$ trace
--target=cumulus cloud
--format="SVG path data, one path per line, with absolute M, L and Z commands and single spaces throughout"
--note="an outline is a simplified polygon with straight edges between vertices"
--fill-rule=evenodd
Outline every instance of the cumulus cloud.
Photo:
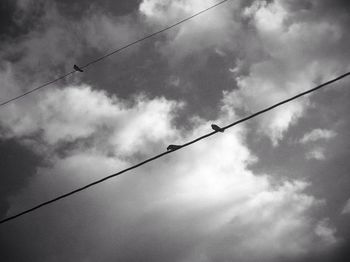
M 277 261 L 296 258 L 330 249 L 337 245 L 336 230 L 328 219 L 315 217 L 313 212 L 324 205 L 324 201 L 306 193 L 309 183 L 299 180 L 274 181 L 273 174 L 252 172 L 251 165 L 260 159 L 248 147 L 248 127 L 238 126 L 157 161 L 30 215 L 7 228 L 1 228 L 0 238 L 4 244 L 4 256 L 21 261 L 27 260 L 40 261 L 109 261 L 113 260 L 128 261 L 207 261 Z M 156 43 L 157 50 L 176 67 L 176 63 L 193 55 L 204 56 L 209 49 L 223 58 L 233 53 L 239 57 L 232 72 L 232 88 L 225 92 L 215 122 L 193 116 L 191 127 L 178 127 L 174 124 L 178 111 L 183 109 L 184 103 L 161 97 L 142 95 L 122 99 L 87 84 L 64 84 L 64 88 L 53 87 L 26 102 L 10 105 L 0 112 L 1 139 L 16 139 L 48 161 L 46 166 L 40 166 L 28 185 L 9 197 L 8 216 L 19 211 L 129 166 L 148 156 L 164 151 L 169 143 L 182 143 L 210 131 L 210 123 L 227 123 L 239 117 L 238 111 L 253 112 L 310 87 L 336 74 L 344 64 L 332 53 L 320 52 L 346 39 L 343 28 L 335 22 L 326 20 L 322 23 L 295 20 L 300 10 L 292 10 L 286 1 L 232 1 L 228 6 L 207 14 L 204 20 L 195 20 L 171 32 Z M 26 68 L 39 64 L 39 69 L 54 66 L 54 60 L 68 68 L 81 53 L 75 51 L 86 44 L 99 52 L 133 38 L 138 32 L 128 19 L 96 14 L 89 19 L 72 24 L 59 17 L 60 24 L 30 34 L 15 48 L 7 47 L 6 53 L 26 52 L 18 61 L 2 65 L 0 83 L 11 88 L 0 89 L 1 94 L 12 96 L 13 91 L 27 88 L 26 84 L 18 85 L 18 71 L 30 73 Z M 158 28 L 205 8 L 215 1 L 171 1 L 143 0 L 138 11 L 148 27 Z M 259 119 L 259 132 L 270 137 L 275 146 L 306 111 L 308 100 L 289 104 Z M 331 131 L 322 130 L 309 133 L 306 142 L 332 138 Z M 184 82 L 179 71 L 174 74 L 173 85 L 177 87 Z M 309 154 L 311 158 L 324 159 L 324 152 L 320 149 Z M 51 56 L 51 51 L 62 47 L 62 53 Z M 11 252 L 15 247 L 23 252 Z M 87 36 L 81 39 L 80 31 Z M 35 56 L 43 58 L 42 63 Z
M 170 128 L 172 124 L 169 115 L 182 104 L 168 101 L 163 98 L 151 100 L 141 96 L 136 98 L 132 106 L 128 105 L 132 101 L 122 101 L 115 97 L 108 98 L 105 92 L 92 90 L 88 85 L 67 87 L 62 89 L 52 89 L 44 93 L 39 94 L 37 104 L 30 103 L 22 105 L 11 105 L 0 112 L 0 121 L 4 130 L 2 134 L 3 138 L 12 138 L 33 137 L 39 135 L 44 143 L 51 146 L 67 142 L 73 142 L 79 139 L 85 139 L 101 133 L 108 135 L 108 139 L 96 136 L 93 146 L 99 146 L 115 148 L 114 153 L 126 154 L 149 150 L 146 145 L 147 141 L 163 141 L 167 138 L 174 136 L 174 132 Z
M 324 219 L 320 221 L 319 221 L 315 229 L 315 232 L 317 236 L 321 237 L 325 244 L 328 245 L 332 245 L 336 243 L 337 241 L 337 239 L 335 237 L 336 229 L 331 226 L 328 219 Z
M 339 40 L 343 38 L 344 31 L 342 26 L 332 20 L 305 22 L 301 19 L 296 19 L 305 9 L 292 8 L 286 1 L 257 1 L 252 6 L 247 8 L 244 12 L 251 19 L 251 23 L 257 31 L 257 36 L 266 55 L 262 60 L 251 66 L 248 76 L 237 77 L 237 82 L 240 89 L 236 94 L 241 97 L 242 102 L 245 106 L 255 110 L 291 96 L 297 93 L 310 88 L 317 82 L 323 82 L 337 74 L 343 73 L 343 69 L 347 64 L 338 59 L 338 53 L 335 49 L 335 45 L 342 49 L 343 43 Z M 261 120 L 262 128 L 275 144 L 282 138 L 284 133 L 295 120 L 302 116 L 309 101 L 305 99 L 298 101 L 280 109 L 276 112 L 270 114 Z M 329 50 L 323 54 L 319 50 Z
M 323 146 L 319 145 L 315 145 L 316 141 L 318 144 L 321 142 L 327 141 L 334 138 L 337 134 L 336 132 L 332 130 L 322 129 L 315 129 L 305 134 L 304 135 L 299 141 L 299 143 L 303 144 L 309 147 L 313 147 L 307 151 L 306 155 L 306 159 L 325 160 L 326 158 L 326 148 Z
M 336 132 L 332 130 L 320 129 L 315 129 L 307 133 L 300 139 L 300 143 L 304 144 L 310 142 L 314 142 L 320 140 L 328 140 L 333 138 L 336 136 Z
M 246 16 L 251 18 L 251 23 L 257 31 L 257 39 L 259 39 L 265 54 L 265 58 L 258 62 L 250 66 L 250 70 L 248 76 L 240 76 L 236 77 L 239 91 L 233 91 L 231 100 L 235 101 L 239 100 L 244 107 L 250 111 L 255 111 L 277 102 L 312 87 L 314 81 L 322 75 L 322 79 L 330 78 L 334 73 L 336 67 L 334 61 L 327 59 L 327 65 L 321 64 L 325 62 L 321 57 L 313 55 L 309 50 L 309 45 L 300 44 L 308 41 L 313 48 L 321 43 L 330 43 L 338 37 L 339 28 L 335 25 L 329 23 L 319 24 L 306 24 L 291 20 L 291 15 L 283 4 L 283 1 L 268 3 L 262 0 L 247 8 L 244 12 Z M 269 136 L 275 145 L 282 138 L 284 133 L 294 121 L 303 115 L 304 109 L 308 101 L 304 99 L 290 104 L 263 117 L 260 122 L 263 132 Z M 315 41 L 315 33 L 317 36 L 317 44 Z M 334 34 L 334 38 L 328 37 Z
M 349 42 L 348 38 L 344 35 L 344 29 L 338 21 L 323 19 L 323 21 L 307 21 L 302 12 L 312 12 L 302 6 L 293 5 L 287 1 L 255 1 L 244 4 L 236 1 L 209 13 L 207 19 L 196 22 L 196 20 L 168 33 L 167 41 L 160 41 L 157 46 L 160 52 L 173 55 L 167 56 L 169 60 L 189 58 L 195 54 L 205 57 L 211 51 L 226 50 L 237 55 L 236 66 L 232 73 L 238 89 L 229 92 L 225 92 L 223 102 L 237 108 L 242 108 L 250 112 L 256 111 L 314 86 L 320 82 L 325 81 L 338 74 L 343 73 L 343 68 L 347 66 L 347 61 L 339 58 L 339 53 L 334 46 L 344 47 L 344 41 Z M 295 124 L 300 117 L 304 115 L 309 101 L 305 98 L 289 104 L 259 119 L 260 131 L 271 138 L 273 144 L 277 145 L 291 125 Z M 140 12 L 145 15 L 148 20 L 158 25 L 162 25 L 167 22 L 173 20 L 184 13 L 190 14 L 205 5 L 213 4 L 209 1 L 182 1 L 162 2 L 154 0 L 146 0 L 140 6 Z M 330 50 L 323 53 L 319 50 Z
M 321 160 L 325 160 L 326 156 L 325 155 L 325 149 L 321 147 L 317 147 L 315 148 L 314 148 L 308 152 L 306 154 L 306 159 L 307 159 L 311 160 L 309 159 Z
M 233 11 L 239 6 L 239 1 L 229 2 L 224 4 L 226 5 L 213 10 L 203 15 L 202 19 L 194 19 L 178 28 L 168 32 L 166 41 L 159 41 L 157 46 L 163 55 L 172 62 L 178 62 L 189 56 L 194 58 L 195 55 L 206 56 L 206 53 L 212 49 L 218 50 L 223 49 L 227 49 L 232 50 L 235 45 L 232 40 L 239 28 L 235 21 Z M 218 2 L 211 0 L 201 1 L 197 0 L 193 1 L 173 1 L 145 0 L 140 5 L 140 12 L 151 26 L 155 27 L 166 26 L 190 16 L 211 6 Z
M 47 255 L 49 259 L 59 255 L 51 248 L 62 246 L 73 252 L 67 260 L 100 257 L 103 253 L 102 260 L 106 260 L 110 257 L 126 259 L 137 250 L 149 259 L 156 260 L 154 245 L 130 246 L 126 252 L 122 248 L 137 240 L 141 231 L 145 239 L 154 239 L 167 247 L 165 254 L 176 252 L 171 243 L 188 242 L 188 247 L 178 254 L 178 259 L 185 261 L 201 260 L 206 261 L 223 261 L 234 258 L 245 262 L 258 257 L 263 261 L 270 261 L 280 256 L 292 257 L 305 255 L 308 251 L 324 248 L 332 237 L 337 242 L 332 230 L 325 224 L 320 225 L 311 219 L 310 210 L 322 205 L 321 201 L 303 192 L 308 184 L 298 181 L 286 182 L 275 186 L 268 175 L 256 175 L 247 167 L 257 159 L 245 145 L 245 128 L 236 129 L 175 153 L 162 161 L 155 162 L 135 172 L 109 182 L 59 205 L 57 212 L 66 214 L 60 216 L 54 209 L 35 213 L 34 217 L 46 217 L 47 225 L 57 229 L 41 235 L 41 240 L 50 242 L 51 250 Z M 55 153 L 51 158 L 51 166 L 41 168 L 25 190 L 11 198 L 11 208 L 9 214 L 116 171 L 131 164 L 131 159 L 125 159 L 125 155 L 143 152 L 149 154 L 151 146 L 164 151 L 165 139 L 184 141 L 210 130 L 210 122 L 199 120 L 192 131 L 180 132 L 171 123 L 181 105 L 164 99 L 149 100 L 145 98 L 136 100 L 131 106 L 127 106 L 116 98 L 108 98 L 104 92 L 91 90 L 88 86 L 67 87 L 63 90 L 51 90 L 40 96 L 40 103 L 34 108 L 22 108 L 21 112 L 28 112 L 25 118 L 16 118 L 15 105 L 6 112 L 8 117 L 1 118 L 10 135 L 20 138 L 40 131 L 36 136 L 42 137 L 41 142 L 50 146 L 63 140 L 70 141 L 93 136 L 92 141 L 103 141 L 119 154 L 111 156 L 108 152 L 101 150 L 97 143 L 85 148 L 73 147 L 63 156 Z M 50 235 L 58 229 L 68 235 L 75 233 L 74 250 L 84 250 L 85 255 L 79 254 L 61 241 L 51 242 Z M 99 240 L 89 233 L 96 232 L 103 238 L 107 235 L 119 244 L 112 249 L 111 243 Z M 26 242 L 36 232 L 29 230 L 24 237 L 20 232 L 21 224 L 16 230 Z M 218 123 L 235 114 L 227 109 L 223 113 Z M 170 242 L 167 236 L 172 235 L 176 230 L 175 239 Z M 134 232 L 124 232 L 122 228 L 134 228 Z M 27 216 L 27 223 L 37 223 Z M 177 223 L 174 229 L 167 223 Z M 85 247 L 94 246 L 93 252 Z M 107 128 L 112 128 L 112 132 L 104 132 Z M 80 223 L 89 227 L 76 227 Z

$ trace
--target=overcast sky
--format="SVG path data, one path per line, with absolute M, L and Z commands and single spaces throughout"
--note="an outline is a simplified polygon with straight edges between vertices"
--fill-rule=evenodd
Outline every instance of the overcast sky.
M 0 108 L 0 218 L 4 218 L 165 151 L 168 144 L 180 144 L 211 131 L 210 124 L 226 125 L 242 117 L 350 71 L 350 2 L 345 0 L 231 0 L 226 3 L 180 26 L 130 48 L 46 88 Z M 178 262 L 273 261 L 301 262 L 305 261 L 344 262 L 350 260 L 350 136 L 350 79 L 344 79 L 309 96 L 290 103 L 264 115 L 153 162 L 145 166 L 0 226 L 0 261 L 50 261 L 174 261 Z M 213 0 L 0 0 L 0 103 L 5 101 L 45 82 L 72 70 L 73 64 L 84 65 L 95 58 L 204 9 L 217 2 Z

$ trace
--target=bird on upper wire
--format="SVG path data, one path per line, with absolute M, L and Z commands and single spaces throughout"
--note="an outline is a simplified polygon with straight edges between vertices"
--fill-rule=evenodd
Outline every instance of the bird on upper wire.
M 80 72 L 84 72 L 80 67 L 74 64 L 73 68 L 75 69 L 73 70 Z

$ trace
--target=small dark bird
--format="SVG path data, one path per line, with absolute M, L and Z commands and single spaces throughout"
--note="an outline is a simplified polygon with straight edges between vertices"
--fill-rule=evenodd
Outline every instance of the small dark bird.
M 211 125 L 211 126 L 214 131 L 220 132 L 224 132 L 224 129 L 214 124 Z
M 167 149 L 168 151 L 172 151 L 180 148 L 183 146 L 176 145 L 172 145 L 172 144 L 168 146 Z
M 74 67 L 73 65 L 74 70 L 78 71 L 79 72 L 84 72 L 81 68 L 74 64 Z

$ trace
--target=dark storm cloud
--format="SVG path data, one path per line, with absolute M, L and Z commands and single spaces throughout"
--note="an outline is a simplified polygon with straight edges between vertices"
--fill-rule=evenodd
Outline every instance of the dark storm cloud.
M 102 10 L 105 12 L 110 13 L 116 16 L 123 15 L 127 15 L 128 13 L 135 12 L 138 8 L 139 4 L 142 0 L 120 0 L 116 1 L 112 0 L 102 0 L 88 1 L 80 0 L 76 1 L 64 0 L 54 0 L 58 8 L 63 14 L 68 16 L 74 19 L 78 19 L 82 16 L 92 12 L 97 9 Z
M 222 93 L 217 90 L 232 90 L 235 85 L 232 81 L 228 68 L 232 67 L 233 62 L 228 58 L 213 52 L 203 59 L 198 61 L 198 58 L 190 57 L 181 62 L 176 66 L 170 68 L 167 61 L 155 51 L 153 47 L 147 44 L 142 46 L 139 52 L 132 54 L 127 58 L 121 57 L 116 57 L 113 66 L 107 65 L 94 68 L 90 70 L 97 76 L 93 78 L 88 77 L 84 78 L 96 87 L 101 87 L 123 98 L 127 98 L 138 93 L 143 93 L 152 98 L 159 96 L 166 95 L 167 98 L 185 101 L 186 105 L 185 109 L 180 113 L 187 115 L 197 115 L 207 118 L 216 118 L 218 105 L 222 97 Z M 186 121 L 186 117 L 182 117 L 180 121 Z M 154 44 L 153 40 L 150 44 Z
M 5 0 L 7 1 L 1 1 L 0 6 L 0 15 L 1 19 L 0 20 L 0 36 L 3 37 L 12 33 L 10 32 L 13 31 L 13 18 L 12 16 L 15 10 L 15 5 L 14 1 L 10 1 Z
M 44 12 L 43 4 L 39 2 L 36 2 L 26 10 L 19 8 L 16 1 L 7 0 L 3 0 L 0 4 L 0 39 L 1 41 L 0 46 L 8 41 L 13 42 L 16 38 L 26 34 L 31 30 L 40 19 Z
M 35 173 L 37 167 L 41 162 L 40 158 L 36 155 L 30 150 L 24 146 L 19 144 L 16 140 L 0 140 L 0 168 L 1 172 L 0 195 L 0 217 L 4 217 L 9 207 L 8 202 L 8 197 L 16 193 L 24 186 L 25 186 Z
M 322 20 L 330 18 L 333 20 L 341 19 L 339 20 L 347 20 L 349 19 L 346 13 L 350 10 L 350 5 L 348 1 L 344 0 L 324 0 L 320 1 L 314 0 L 286 0 L 282 2 L 284 3 L 290 12 L 295 13 L 299 13 L 299 18 L 304 18 L 305 20 L 309 19 L 313 19 Z M 342 13 L 343 15 L 338 16 Z M 334 15 L 338 15 L 337 17 Z
M 133 24 L 131 19 L 129 22 L 126 18 L 121 18 L 110 10 L 105 10 L 106 6 L 102 5 L 95 9 L 88 8 L 83 5 L 80 10 L 87 10 L 77 16 L 72 16 L 60 9 L 57 4 L 51 1 L 17 1 L 17 5 L 12 4 L 14 11 L 10 13 L 12 24 L 15 28 L 14 30 L 16 36 L 12 37 L 7 34 L 6 41 L 1 42 L 2 48 L 0 55 L 4 64 L 10 68 L 20 87 L 12 88 L 12 96 L 13 96 L 51 79 L 56 75 L 71 71 L 73 64 L 86 63 L 112 49 L 116 48 L 137 38 L 138 33 Z M 10 98 L 10 94 L 5 94 L 0 98 L 3 100 Z M 57 84 L 64 84 L 63 81 Z M 75 80 L 71 78 L 69 81 Z M 109 89 L 108 86 L 104 89 Z

